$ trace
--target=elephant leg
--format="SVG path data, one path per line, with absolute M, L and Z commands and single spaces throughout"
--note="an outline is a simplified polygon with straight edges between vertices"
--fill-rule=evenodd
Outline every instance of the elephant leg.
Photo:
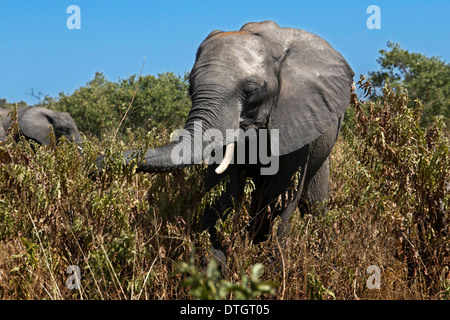
M 305 214 L 313 214 L 313 213 L 322 215 L 326 214 L 327 208 L 323 206 L 315 207 L 329 198 L 329 158 L 326 158 L 322 165 L 319 169 L 306 183 L 300 200 L 298 206 L 302 216 Z
M 255 183 L 256 189 L 252 197 L 254 218 L 251 220 L 250 230 L 254 243 L 265 241 L 270 232 L 271 224 L 275 217 L 280 216 L 282 221 L 278 227 L 278 236 L 283 238 L 288 234 L 289 228 L 289 221 L 292 214 L 296 209 L 302 193 L 307 173 L 309 154 L 309 144 L 302 148 L 288 155 L 280 157 L 279 168 L 278 172 L 272 176 L 259 176 L 255 178 Z M 300 176 L 295 186 L 292 179 L 300 169 Z
M 243 184 L 241 182 L 241 165 L 230 165 L 224 173 L 219 175 L 215 171 L 218 165 L 216 163 L 208 166 L 205 186 L 206 192 L 208 192 L 218 185 L 222 180 L 228 176 L 229 180 L 226 184 L 226 189 L 213 203 L 213 204 L 206 207 L 201 220 L 202 229 L 208 231 L 210 235 L 210 239 L 212 244 L 215 249 L 222 250 L 221 245 L 217 238 L 217 234 L 215 226 L 219 218 L 220 219 L 225 220 L 230 211 L 229 209 L 237 206 L 239 202 L 239 197 L 243 190 Z
M 343 118 L 340 118 L 338 122 L 332 125 L 317 139 L 311 143 L 311 150 L 309 162 L 309 170 L 306 177 L 304 190 L 301 198 L 299 202 L 299 208 L 302 215 L 312 213 L 312 209 L 318 209 L 314 213 L 325 214 L 327 209 L 324 207 L 313 208 L 316 204 L 320 203 L 329 198 L 329 156 L 334 146 L 337 139 L 341 124 Z

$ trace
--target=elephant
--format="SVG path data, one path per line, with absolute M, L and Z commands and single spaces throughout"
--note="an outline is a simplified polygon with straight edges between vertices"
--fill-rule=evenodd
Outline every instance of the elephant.
M 189 78 L 189 92 L 192 103 L 191 109 L 179 138 L 164 146 L 141 151 L 137 150 L 128 150 L 123 153 L 124 166 L 137 165 L 137 172 L 163 172 L 176 170 L 199 163 L 209 158 L 205 183 L 205 193 L 222 183 L 226 184 L 224 190 L 212 205 L 207 206 L 201 218 L 202 229 L 208 231 L 212 245 L 211 250 L 223 251 L 215 226 L 218 219 L 225 219 L 232 208 L 239 204 L 242 198 L 246 179 L 252 178 L 255 188 L 251 195 L 253 215 L 248 230 L 254 244 L 267 239 L 275 217 L 281 217 L 277 232 L 280 237 L 288 236 L 292 213 L 299 207 L 303 212 L 329 197 L 329 156 L 336 141 L 345 111 L 349 105 L 354 73 L 344 58 L 327 42 L 318 36 L 299 29 L 281 27 L 273 21 L 248 22 L 238 31 L 213 30 L 199 46 Z M 251 159 L 255 152 L 260 153 L 260 149 L 251 149 L 254 144 L 269 155 L 275 170 L 270 170 L 262 156 Z M 96 162 L 98 171 L 106 170 L 104 158 L 100 156 Z M 239 160 L 239 149 L 247 152 Z M 255 134 L 245 136 L 252 129 Z M 227 133 L 239 131 L 233 135 Z
M 51 131 L 52 126 L 56 139 L 58 140 L 63 136 L 74 142 L 81 143 L 81 135 L 73 119 L 68 113 L 55 111 L 40 107 L 35 107 L 32 106 L 18 109 L 17 116 L 20 131 L 26 138 L 26 139 L 34 141 L 42 145 L 49 145 L 50 141 L 48 135 Z M 6 137 L 5 133 L 11 125 L 10 113 L 11 109 L 0 109 L 0 141 L 3 141 Z
M 0 141 L 4 141 L 6 138 L 6 133 L 3 127 L 3 124 L 2 126 L 0 122 Z

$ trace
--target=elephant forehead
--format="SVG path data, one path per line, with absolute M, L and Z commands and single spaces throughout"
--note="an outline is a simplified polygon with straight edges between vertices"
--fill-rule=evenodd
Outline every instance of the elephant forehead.
M 229 31 L 227 32 L 220 32 L 214 35 L 214 37 L 221 37 L 233 35 L 247 35 L 252 34 L 248 31 Z
M 241 73 L 248 74 L 253 74 L 258 71 L 260 71 L 267 57 L 267 50 L 257 36 L 251 34 L 243 31 L 236 31 L 232 32 L 225 32 L 226 35 L 220 34 L 216 35 L 209 41 L 205 43 L 197 60 L 199 62 L 206 61 L 214 63 L 214 61 L 223 64 L 230 65 Z
M 64 112 L 60 114 L 60 118 L 66 121 L 71 121 L 73 120 L 71 116 L 69 116 L 71 115 L 65 112 Z

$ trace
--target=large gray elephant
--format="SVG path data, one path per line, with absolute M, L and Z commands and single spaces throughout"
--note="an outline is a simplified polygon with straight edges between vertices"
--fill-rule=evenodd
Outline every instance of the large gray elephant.
M 52 127 L 57 140 L 62 136 L 67 137 L 70 141 L 79 142 L 81 141 L 81 136 L 75 123 L 71 116 L 68 113 L 55 111 L 39 107 L 28 107 L 24 108 L 18 109 L 17 116 L 19 127 L 22 134 L 28 139 L 43 145 L 49 145 L 50 141 L 48 136 Z M 5 133 L 11 125 L 10 113 L 11 109 L 0 109 L 0 141 L 5 140 Z
M 190 74 L 190 92 L 192 107 L 179 140 L 165 146 L 140 152 L 134 149 L 124 152 L 124 163 L 128 166 L 132 160 L 137 161 L 137 170 L 143 172 L 159 172 L 176 170 L 202 161 L 210 157 L 206 181 L 206 191 L 211 190 L 222 181 L 226 181 L 226 190 L 214 204 L 205 210 L 202 220 L 203 229 L 208 230 L 215 250 L 222 246 L 217 239 L 215 225 L 219 218 L 224 219 L 231 207 L 239 205 L 246 177 L 252 177 L 255 187 L 252 197 L 253 217 L 249 230 L 255 242 L 263 241 L 267 237 L 273 217 L 282 216 L 278 231 L 283 237 L 289 229 L 289 219 L 296 208 L 307 209 L 310 205 L 327 199 L 329 195 L 329 155 L 335 143 L 345 110 L 349 104 L 354 73 L 343 57 L 324 40 L 317 36 L 302 30 L 279 27 L 273 20 L 257 23 L 247 23 L 238 31 L 230 32 L 212 31 L 198 49 L 195 64 Z M 253 155 L 266 149 L 275 170 L 269 170 L 268 161 L 263 161 L 262 153 L 252 159 Z M 256 139 L 245 133 L 252 129 L 256 132 Z M 245 156 L 241 158 L 237 152 L 248 150 Z M 97 163 L 100 168 L 104 165 L 100 157 Z M 260 149 L 252 149 L 251 141 Z M 238 135 L 227 134 L 238 131 Z

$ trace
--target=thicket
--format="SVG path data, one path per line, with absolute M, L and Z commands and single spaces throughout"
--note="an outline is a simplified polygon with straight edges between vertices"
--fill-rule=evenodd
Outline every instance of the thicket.
M 81 132 L 98 138 L 115 135 L 118 128 L 118 138 L 130 140 L 140 137 L 146 136 L 147 132 L 155 129 L 159 130 L 164 129 L 172 131 L 183 126 L 191 105 L 188 90 L 188 75 L 177 76 L 172 73 L 163 73 L 155 77 L 151 75 L 141 76 L 134 75 L 116 82 L 109 81 L 102 73 L 97 72 L 93 80 L 76 90 L 71 94 L 60 93 L 58 98 L 46 97 L 41 106 L 60 111 L 66 111 L 71 115 Z M 132 101 L 132 108 L 129 107 Z
M 450 65 L 439 57 L 428 57 L 420 53 L 412 52 L 402 48 L 398 43 L 388 42 L 387 44 L 388 50 L 383 49 L 379 51 L 380 56 L 377 60 L 381 68 L 379 71 L 369 72 L 369 79 L 376 90 L 373 90 L 371 97 L 373 99 L 379 96 L 386 82 L 396 90 L 405 89 L 412 101 L 420 99 L 423 107 L 421 122 L 422 126 L 430 126 L 433 116 L 442 115 L 443 119 L 447 126 L 450 125 Z
M 282 248 L 276 236 L 276 222 L 270 240 L 253 246 L 246 233 L 252 185 L 249 180 L 243 202 L 226 221 L 219 221 L 220 236 L 229 246 L 226 278 L 218 278 L 214 264 L 205 269 L 201 261 L 208 258 L 210 244 L 206 233 L 199 231 L 197 217 L 201 204 L 205 167 L 201 165 L 171 173 L 157 174 L 135 174 L 132 168 L 122 168 L 119 154 L 126 146 L 111 139 L 98 143 L 85 139 L 83 154 L 73 145 L 63 140 L 57 147 L 32 146 L 26 141 L 15 142 L 11 134 L 0 147 L 0 296 L 4 298 L 40 299 L 183 299 L 216 297 L 232 299 L 243 297 L 278 299 L 447 299 L 450 295 L 449 254 L 448 192 L 449 170 L 449 138 L 444 134 L 442 117 L 437 117 L 426 130 L 420 125 L 422 105 L 418 100 L 416 108 L 409 108 L 411 102 L 404 90 L 397 91 L 386 84 L 381 100 L 362 102 L 353 94 L 351 107 L 355 112 L 354 129 L 344 128 L 331 157 L 331 198 L 328 204 L 330 209 L 325 217 L 294 214 L 291 235 Z M 95 181 L 87 176 L 94 160 L 101 151 L 111 156 L 111 171 Z M 168 141 L 167 132 L 152 131 L 138 144 L 158 146 Z M 379 290 L 367 287 L 367 267 L 375 265 L 381 269 Z M 67 268 L 72 265 L 81 269 L 81 289 L 69 289 Z M 368 82 L 360 81 L 362 88 L 370 89 Z
M 7 299 L 264 299 L 450 299 L 450 253 L 449 194 L 450 186 L 449 139 L 445 114 L 427 113 L 432 104 L 425 104 L 400 83 L 385 77 L 382 84 L 376 82 L 374 87 L 362 77 L 357 86 L 365 97 L 361 100 L 354 91 L 341 133 L 331 156 L 330 169 L 331 197 L 327 204 L 329 209 L 325 216 L 293 214 L 291 235 L 283 246 L 276 237 L 277 220 L 268 241 L 257 245 L 252 244 L 246 231 L 253 185 L 248 179 L 243 199 L 225 221 L 218 221 L 219 237 L 228 244 L 226 273 L 219 277 L 217 266 L 211 259 L 209 236 L 199 228 L 198 216 L 207 201 L 214 201 L 221 188 L 203 197 L 205 165 L 197 165 L 177 172 L 157 174 L 136 174 L 133 167 L 124 168 L 120 160 L 122 151 L 131 147 L 161 146 L 168 142 L 171 129 L 182 126 L 190 106 L 186 79 L 169 74 L 128 79 L 114 83 L 97 74 L 94 80 L 70 95 L 61 94 L 58 99 L 47 99 L 45 106 L 70 112 L 85 135 L 82 151 L 64 139 L 57 146 L 54 140 L 49 147 L 33 145 L 24 140 L 17 142 L 13 138 L 18 126 L 13 114 L 13 125 L 6 140 L 0 144 L 0 297 Z M 88 175 L 98 154 L 105 154 L 111 170 L 94 180 Z M 368 282 L 370 266 L 378 266 L 380 273 L 380 289 L 372 289 Z M 77 266 L 81 273 L 80 289 L 74 289 L 70 266 Z M 134 95 L 135 99 L 117 138 L 113 137 Z M 175 116 L 171 107 L 181 112 Z
M 373 89 L 370 94 L 370 100 L 374 101 L 377 100 L 382 101 L 382 94 L 384 86 L 388 83 L 390 87 L 396 90 L 406 90 L 410 99 L 409 108 L 415 108 L 414 100 L 419 99 L 422 107 L 421 124 L 424 128 L 429 126 L 433 120 L 433 116 L 442 116 L 448 130 L 450 123 L 450 64 L 446 62 L 439 57 L 428 57 L 420 53 L 412 52 L 402 48 L 398 43 L 388 42 L 387 49 L 383 49 L 379 51 L 380 56 L 377 60 L 381 70 L 369 72 L 368 79 L 372 85 Z M 348 115 L 345 120 L 348 126 L 352 127 L 353 123 L 354 110 L 350 108 L 346 111 Z

